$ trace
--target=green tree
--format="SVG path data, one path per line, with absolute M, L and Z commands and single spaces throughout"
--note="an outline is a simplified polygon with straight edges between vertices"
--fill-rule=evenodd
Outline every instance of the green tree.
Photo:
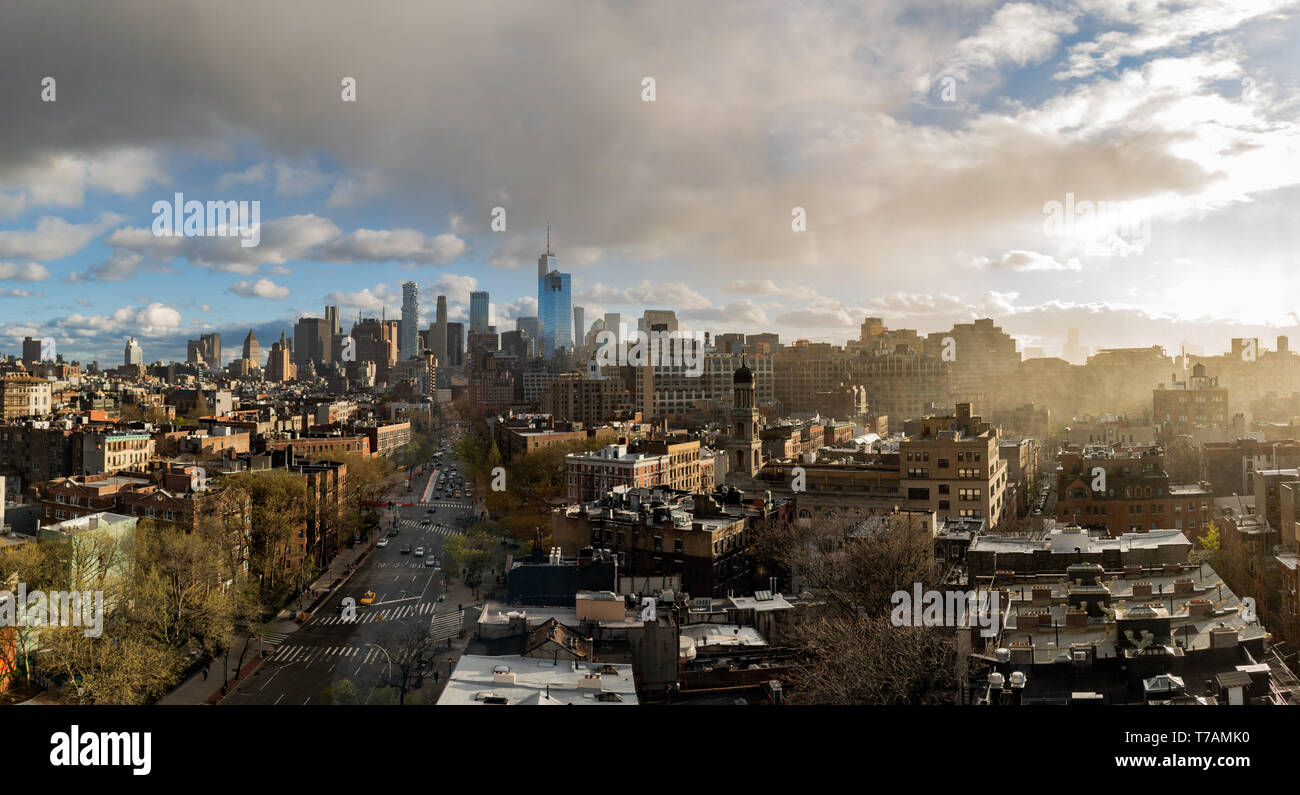
M 344 679 L 321 689 L 320 698 L 325 705 L 356 705 L 361 702 L 355 686 L 350 680 Z

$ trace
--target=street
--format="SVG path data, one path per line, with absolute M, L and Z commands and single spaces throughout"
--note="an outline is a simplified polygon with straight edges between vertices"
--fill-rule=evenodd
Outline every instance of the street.
M 441 557 L 448 537 L 464 533 L 472 522 L 473 498 L 438 497 L 432 484 L 456 462 L 449 449 L 442 464 L 420 474 L 406 498 L 415 504 L 386 508 L 377 535 L 388 544 L 374 549 L 348 581 L 321 606 L 312 617 L 295 631 L 273 639 L 279 642 L 265 647 L 268 660 L 221 703 L 228 704 L 321 704 L 321 690 L 341 680 L 350 680 L 363 701 L 372 689 L 401 679 L 395 664 L 399 647 L 414 627 L 435 628 L 438 638 L 460 630 L 456 604 L 438 601 L 446 572 L 426 565 L 426 558 Z M 352 617 L 336 608 L 349 596 L 355 609 Z M 362 604 L 363 594 L 374 591 L 373 604 Z M 400 550 L 424 548 L 424 558 Z

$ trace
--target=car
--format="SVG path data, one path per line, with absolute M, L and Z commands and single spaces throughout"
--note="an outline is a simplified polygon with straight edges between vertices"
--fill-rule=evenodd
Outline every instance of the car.
M 359 601 L 360 605 L 372 605 L 376 599 L 376 593 L 373 591 L 366 591 L 361 597 Z
M 424 547 L 417 547 L 414 551 L 413 555 L 416 557 L 423 557 L 425 552 Z
M 433 508 L 429 508 L 426 512 L 427 515 L 431 515 L 435 513 L 435 509 Z
M 399 529 L 395 528 L 386 533 L 388 538 L 396 537 L 400 533 Z
M 410 554 L 412 550 L 410 545 L 405 545 L 400 549 L 400 554 L 407 555 L 405 554 Z
M 434 557 L 431 556 L 424 559 L 424 567 L 434 568 L 438 566 L 438 563 Z
M 389 541 L 386 537 L 378 541 L 376 545 L 377 547 L 381 548 L 388 547 Z

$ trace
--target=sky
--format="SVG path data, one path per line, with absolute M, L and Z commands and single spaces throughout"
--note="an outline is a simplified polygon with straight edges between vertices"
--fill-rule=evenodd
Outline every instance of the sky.
M 1300 9 L 1296 0 L 999 2 L 473 2 L 84 3 L 52 1 L 7 6 L 0 30 L 0 352 L 20 353 L 23 336 L 53 337 L 64 357 L 119 364 L 126 336 L 138 337 L 147 361 L 185 358 L 185 339 L 219 330 L 228 361 L 250 327 L 266 345 L 299 318 L 337 303 L 345 320 L 400 311 L 402 282 L 421 285 L 422 327 L 431 322 L 436 294 L 447 294 L 452 320 L 466 320 L 470 290 L 489 290 L 499 330 L 536 311 L 536 265 L 550 223 L 552 247 L 589 321 L 607 311 L 638 317 L 645 308 L 675 308 L 683 328 L 716 332 L 780 332 L 783 341 L 854 339 L 865 315 L 926 333 L 991 316 L 1021 344 L 1057 356 L 1071 327 L 1090 348 L 1159 345 L 1221 352 L 1235 336 L 1300 335 Z M 185 200 L 260 202 L 260 244 L 243 248 L 236 237 L 156 236 L 154 203 Z M 504 209 L 504 229 L 493 229 L 494 208 Z

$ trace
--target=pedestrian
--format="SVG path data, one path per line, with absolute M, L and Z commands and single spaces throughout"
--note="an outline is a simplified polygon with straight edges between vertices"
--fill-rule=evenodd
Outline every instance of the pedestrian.
M 202 672 L 204 682 L 208 679 L 209 671 L 209 666 L 205 666 Z

